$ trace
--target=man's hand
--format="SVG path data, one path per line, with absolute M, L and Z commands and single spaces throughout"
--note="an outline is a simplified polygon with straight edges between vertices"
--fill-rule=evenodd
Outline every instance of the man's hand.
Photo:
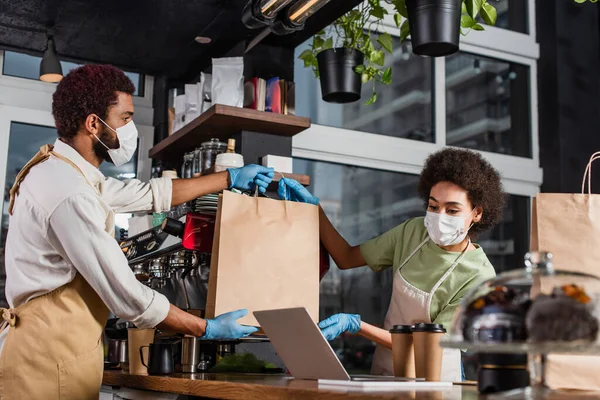
M 206 320 L 206 333 L 200 338 L 207 340 L 233 340 L 248 336 L 259 329 L 255 327 L 243 326 L 237 323 L 238 319 L 248 315 L 248 310 L 243 309 L 220 315 L 214 319 L 210 319 Z
M 230 177 L 230 182 L 229 189 L 234 188 L 242 190 L 254 190 L 256 186 L 261 193 L 265 193 L 268 186 L 271 183 L 274 176 L 274 169 L 252 164 L 241 168 L 231 169 L 227 169 Z

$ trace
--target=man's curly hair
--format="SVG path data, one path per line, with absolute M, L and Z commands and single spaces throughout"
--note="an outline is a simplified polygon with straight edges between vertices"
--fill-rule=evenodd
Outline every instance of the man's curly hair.
M 469 232 L 470 236 L 475 238 L 482 232 L 493 227 L 502 219 L 506 195 L 503 189 L 500 175 L 497 170 L 478 153 L 473 151 L 453 148 L 446 148 L 429 156 L 421 173 L 418 188 L 419 196 L 428 203 L 432 187 L 440 182 L 451 182 L 459 186 L 468 192 L 468 197 L 473 207 L 482 207 L 483 213 L 480 222 L 473 225 Z
M 118 92 L 133 94 L 136 88 L 129 78 L 118 68 L 108 65 L 85 65 L 72 70 L 60 81 L 53 96 L 52 112 L 59 137 L 67 139 L 73 138 L 87 117 L 91 114 L 96 114 L 105 121 L 109 108 L 117 103 Z

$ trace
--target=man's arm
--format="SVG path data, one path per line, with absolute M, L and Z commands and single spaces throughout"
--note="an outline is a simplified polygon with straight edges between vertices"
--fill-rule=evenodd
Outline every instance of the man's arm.
M 229 176 L 229 172 L 221 172 L 195 178 L 185 179 L 176 179 L 172 181 L 172 206 L 176 206 L 208 194 L 217 193 L 226 189 L 230 186 Z
M 179 205 L 207 194 L 219 192 L 228 188 L 235 188 L 243 190 L 254 190 L 256 186 L 261 193 L 265 193 L 274 176 L 274 169 L 252 164 L 239 168 L 227 169 L 227 172 L 216 173 L 196 178 L 179 180 L 173 180 L 172 197 L 172 205 Z
M 145 286 L 137 280 L 129 266 L 126 258 L 116 241 L 105 230 L 106 211 L 96 197 L 92 194 L 79 194 L 62 201 L 51 214 L 47 232 L 47 238 L 61 256 L 77 270 L 114 314 L 133 323 L 140 328 L 153 328 L 166 318 L 170 308 L 169 302 L 165 296 Z
M 102 193 L 103 200 L 107 202 L 116 213 L 128 213 L 145 211 L 164 212 L 175 206 L 182 204 L 208 194 L 220 192 L 228 188 L 236 188 L 244 190 L 253 190 L 256 185 L 263 194 L 272 180 L 274 172 L 272 168 L 268 168 L 256 165 L 248 165 L 241 168 L 227 170 L 227 171 L 194 178 L 184 179 L 156 178 L 147 183 L 136 180 L 120 181 L 109 177 L 103 184 Z
M 206 331 L 206 320 L 197 317 L 178 308 L 172 304 L 171 305 L 166 318 L 157 326 L 159 329 L 182 333 L 189 335 L 200 337 L 204 335 Z
M 103 200 L 107 202 L 116 213 L 125 213 L 145 211 L 163 212 L 173 207 L 211 193 L 217 193 L 229 187 L 229 176 L 228 171 L 195 178 L 185 179 L 154 178 L 148 184 L 135 179 L 124 181 L 109 178 L 105 181 L 102 192 Z
M 47 238 L 61 256 L 68 262 L 74 266 L 112 312 L 119 317 L 132 322 L 139 328 L 159 328 L 209 339 L 237 339 L 248 335 L 256 331 L 255 327 L 240 326 L 236 321 L 248 312 L 243 310 L 225 314 L 210 320 L 201 319 L 185 312 L 170 304 L 166 297 L 138 282 L 130 268 L 124 255 L 117 243 L 104 229 L 106 212 L 93 194 L 80 194 L 64 200 L 51 215 L 47 232 Z

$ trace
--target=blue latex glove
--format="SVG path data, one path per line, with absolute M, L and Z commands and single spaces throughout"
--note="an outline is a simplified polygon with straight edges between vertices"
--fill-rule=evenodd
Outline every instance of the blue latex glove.
M 359 315 L 349 314 L 336 314 L 320 322 L 318 325 L 326 339 L 329 341 L 333 340 L 345 332 L 348 332 L 352 334 L 356 334 L 360 331 L 361 323 L 361 319 Z
M 249 326 L 244 326 L 237 323 L 236 321 L 248 314 L 248 310 L 244 309 L 223 314 L 213 319 L 206 320 L 206 330 L 204 335 L 200 339 L 211 340 L 233 340 L 248 336 L 258 330 L 258 328 Z
M 233 168 L 227 169 L 230 176 L 230 184 L 229 189 L 234 188 L 242 190 L 254 190 L 256 186 L 261 193 L 265 193 L 268 186 L 271 182 L 274 176 L 274 169 L 252 164 L 239 168 Z
M 280 180 L 278 187 L 278 194 L 281 199 L 286 200 L 299 202 L 317 205 L 319 204 L 319 199 L 313 195 L 302 185 L 294 179 L 284 178 Z

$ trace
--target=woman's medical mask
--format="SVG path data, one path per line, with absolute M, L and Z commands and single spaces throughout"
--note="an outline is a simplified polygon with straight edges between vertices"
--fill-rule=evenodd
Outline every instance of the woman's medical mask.
M 466 237 L 469 229 L 465 229 L 465 219 L 472 214 L 474 209 L 467 216 L 452 216 L 445 214 L 431 212 L 427 211 L 424 223 L 430 237 L 433 242 L 441 246 L 446 246 L 455 245 L 462 242 Z
M 109 126 L 108 124 L 98 117 L 99 120 L 116 134 L 120 145 L 118 149 L 111 149 L 95 135 L 96 139 L 106 148 L 109 155 L 115 166 L 119 167 L 129 162 L 133 156 L 137 148 L 138 131 L 133 121 L 132 120 L 123 126 L 116 129 L 116 130 Z

